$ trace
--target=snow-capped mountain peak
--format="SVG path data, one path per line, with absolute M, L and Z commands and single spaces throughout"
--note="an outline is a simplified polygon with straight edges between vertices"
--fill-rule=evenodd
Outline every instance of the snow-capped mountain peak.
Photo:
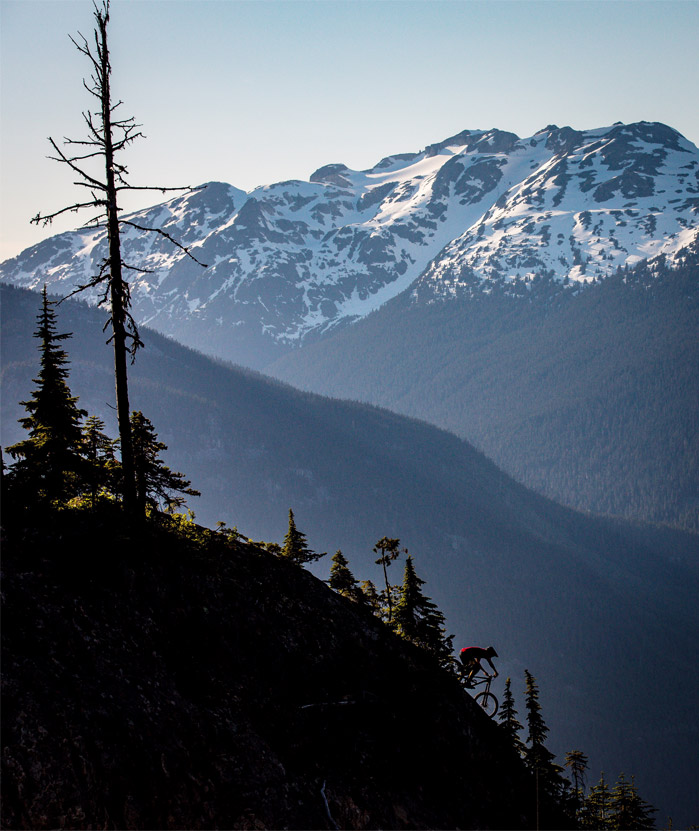
M 415 301 L 491 289 L 494 281 L 519 294 L 537 277 L 575 286 L 604 277 L 620 266 L 663 253 L 671 257 L 697 237 L 699 204 L 699 150 L 676 131 L 662 124 L 643 122 L 582 131 L 550 125 L 527 139 L 499 130 L 466 130 L 417 152 L 388 156 L 366 171 L 355 171 L 340 163 L 326 164 L 313 173 L 308 182 L 290 181 L 259 187 L 249 193 L 216 182 L 133 215 L 139 225 L 162 228 L 192 250 L 207 267 L 203 270 L 161 236 L 125 228 L 123 246 L 125 260 L 150 271 L 134 278 L 132 295 L 136 319 L 205 349 L 259 365 L 253 354 L 262 344 L 261 356 L 278 345 L 289 347 L 363 316 L 410 287 Z M 95 271 L 106 252 L 105 232 L 92 229 L 59 235 L 34 246 L 0 267 L 1 278 L 34 289 L 46 282 L 52 291 L 66 293 Z M 234 346 L 247 338 L 251 345 L 248 354 Z

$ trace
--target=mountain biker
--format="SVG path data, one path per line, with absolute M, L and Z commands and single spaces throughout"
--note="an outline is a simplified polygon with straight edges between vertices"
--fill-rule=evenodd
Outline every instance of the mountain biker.
M 487 675 L 488 674 L 481 664 L 482 659 L 486 659 L 493 672 L 490 677 L 494 678 L 498 676 L 498 672 L 494 666 L 491 659 L 498 656 L 493 646 L 485 648 L 473 646 L 462 648 L 460 652 L 460 659 L 463 666 L 468 672 L 466 683 L 467 686 L 472 686 L 472 678 L 480 671 Z

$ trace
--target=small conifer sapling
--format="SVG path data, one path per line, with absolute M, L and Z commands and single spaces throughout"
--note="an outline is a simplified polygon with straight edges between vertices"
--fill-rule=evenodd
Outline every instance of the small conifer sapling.
M 131 426 L 138 515 L 144 517 L 147 504 L 156 509 L 162 502 L 169 511 L 186 503 L 183 495 L 174 494 L 184 494 L 192 496 L 200 496 L 199 492 L 191 487 L 191 482 L 181 473 L 173 471 L 161 460 L 160 453 L 168 447 L 159 440 L 152 424 L 141 412 L 137 411 L 131 414 Z
M 120 468 L 115 456 L 115 449 L 118 441 L 112 439 L 104 432 L 105 426 L 103 421 L 96 416 L 89 416 L 83 425 L 82 436 L 82 453 L 87 463 L 86 468 L 86 489 L 89 496 L 92 509 L 94 510 L 98 495 L 103 489 L 114 492 L 118 490 L 117 484 Z
M 360 588 L 366 600 L 366 602 L 374 615 L 380 618 L 382 617 L 382 605 L 380 596 L 374 583 L 370 580 L 363 580 L 360 584 Z
M 294 516 L 292 509 L 289 509 L 289 520 L 288 529 L 284 539 L 281 552 L 281 556 L 297 564 L 302 565 L 305 563 L 316 561 L 325 556 L 325 552 L 319 554 L 313 551 L 308 547 L 307 542 L 306 535 L 297 529 Z
M 328 584 L 333 590 L 342 595 L 362 604 L 366 604 L 367 600 L 358 582 L 350 570 L 348 561 L 340 549 L 333 555 Z

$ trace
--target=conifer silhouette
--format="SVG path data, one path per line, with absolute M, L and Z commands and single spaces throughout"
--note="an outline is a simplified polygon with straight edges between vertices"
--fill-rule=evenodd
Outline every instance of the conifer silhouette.
M 525 755 L 525 762 L 535 776 L 537 801 L 537 806 L 540 807 L 542 798 L 548 803 L 558 800 L 562 792 L 565 781 L 561 775 L 562 768 L 554 762 L 555 757 L 544 744 L 549 729 L 546 725 L 542 715 L 539 700 L 539 692 L 535 677 L 525 670 L 527 723 L 528 728 L 527 747 Z
M 163 502 L 168 511 L 185 503 L 184 497 L 172 494 L 185 494 L 199 497 L 199 492 L 191 487 L 191 482 L 181 473 L 173 471 L 160 459 L 160 452 L 167 449 L 167 445 L 160 441 L 150 420 L 144 416 L 142 412 L 138 411 L 131 414 L 131 429 L 132 435 L 137 507 L 138 516 L 144 516 L 147 504 L 156 509 Z
M 300 565 L 306 563 L 315 561 L 326 555 L 325 552 L 319 554 L 311 550 L 307 544 L 306 535 L 299 531 L 296 527 L 293 510 L 289 508 L 289 522 L 287 532 L 285 536 L 281 552 L 281 556 L 286 558 Z
M 576 805 L 576 811 L 580 812 L 584 799 L 586 773 L 588 765 L 588 758 L 581 750 L 575 750 L 566 753 L 565 760 L 565 766 L 570 768 L 571 774 L 573 781 L 574 794 Z
M 116 493 L 118 489 L 118 477 L 120 470 L 120 466 L 115 457 L 115 451 L 118 441 L 112 439 L 104 432 L 105 426 L 103 421 L 96 416 L 89 416 L 83 425 L 82 434 L 82 454 L 87 462 L 85 480 L 86 490 L 89 495 L 92 508 L 95 509 L 98 493 L 103 489 Z
M 55 312 L 44 285 L 42 293 L 42 305 L 38 318 L 38 328 L 34 335 L 40 342 L 40 371 L 34 382 L 37 386 L 29 400 L 20 402 L 27 412 L 27 416 L 19 419 L 20 424 L 28 431 L 30 437 L 7 448 L 8 453 L 16 460 L 9 475 L 9 484 L 29 502 L 49 504 L 57 500 L 66 501 L 80 491 L 85 468 L 81 453 L 81 419 L 88 414 L 77 406 L 78 398 L 72 395 L 68 383 L 68 356 L 59 343 L 71 337 L 71 333 L 57 334 Z
M 362 604 L 366 604 L 368 601 L 358 582 L 350 570 L 348 561 L 340 549 L 333 555 L 328 582 L 329 586 L 338 593 Z
M 370 580 L 363 580 L 360 584 L 360 588 L 368 604 L 374 615 L 380 618 L 382 617 L 382 608 L 381 599 L 374 583 Z
M 581 821 L 582 828 L 597 829 L 608 829 L 612 828 L 611 819 L 611 795 L 609 787 L 605 779 L 604 772 L 602 772 L 598 783 L 591 788 L 584 805 Z
M 652 815 L 658 811 L 639 796 L 633 777 L 631 783 L 627 780 L 623 771 L 619 776 L 615 785 L 611 792 L 610 803 L 610 826 L 615 829 L 627 829 L 632 831 L 655 828 L 655 823 Z
M 453 636 L 446 636 L 444 616 L 433 601 L 423 593 L 422 587 L 426 582 L 416 575 L 412 557 L 408 556 L 405 563 L 404 578 L 393 614 L 392 623 L 397 632 L 410 641 L 432 653 L 445 666 L 451 663 L 452 645 Z
M 513 746 L 520 756 L 524 756 L 526 752 L 526 748 L 519 735 L 523 728 L 523 726 L 517 719 L 518 712 L 515 708 L 514 699 L 511 689 L 511 680 L 508 676 L 505 683 L 503 702 L 500 709 L 499 717 L 499 721 L 503 729 L 510 739 Z

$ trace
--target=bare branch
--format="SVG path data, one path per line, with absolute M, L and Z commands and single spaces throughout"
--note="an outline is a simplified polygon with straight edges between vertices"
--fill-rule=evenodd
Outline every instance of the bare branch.
M 106 228 L 106 211 L 89 220 L 80 227 L 84 229 L 89 229 L 93 228 L 97 229 L 102 228 Z
M 130 312 L 127 311 L 125 316 L 126 318 L 126 326 L 125 337 L 132 341 L 131 345 L 127 347 L 127 351 L 131 356 L 131 365 L 135 363 L 136 354 L 139 348 L 143 348 L 144 344 L 140 337 L 137 325 Z M 129 293 L 129 302 L 130 300 L 130 291 Z
M 195 187 L 193 188 L 189 186 L 173 187 L 149 186 L 142 186 L 129 185 L 117 188 L 118 191 L 127 190 L 133 190 L 156 191 L 164 193 L 171 191 L 195 191 L 201 189 L 201 187 Z M 148 230 L 156 230 L 154 229 L 145 229 Z
M 79 161 L 104 155 L 102 151 L 95 151 L 95 152 L 87 154 L 76 156 L 72 156 L 71 159 L 73 161 Z M 64 144 L 75 145 L 94 145 L 94 143 L 88 142 L 73 141 L 68 139 L 64 139 Z
M 123 138 L 119 140 L 114 142 L 113 147 L 114 152 L 117 152 L 130 144 L 139 138 L 145 138 L 145 135 L 141 131 L 134 133 L 125 134 Z
M 72 35 L 68 35 L 70 41 L 73 43 L 77 50 L 94 62 L 94 59 L 91 53 L 88 42 L 84 36 L 78 31 L 77 36 L 83 42 L 79 44 Z
M 102 146 L 104 142 L 99 142 L 93 139 L 88 139 L 78 140 L 72 139 L 68 137 L 64 137 L 63 140 L 64 144 L 69 145 L 78 145 L 94 147 L 95 146 Z
M 94 202 L 79 203 L 63 208 L 49 215 L 41 215 L 39 212 L 35 217 L 30 220 L 30 223 L 38 225 L 41 224 L 44 226 L 50 225 L 55 218 L 65 213 L 72 212 L 76 212 L 87 207 L 93 207 L 97 204 L 108 204 L 102 200 L 98 203 Z
M 93 84 L 93 87 L 88 86 L 87 82 L 83 78 L 82 84 L 86 91 L 98 99 L 100 98 L 99 89 L 96 79 L 91 75 L 91 80 Z
M 131 365 L 135 363 L 136 354 L 139 348 L 143 348 L 145 345 L 141 339 L 138 330 L 137 325 L 130 313 L 126 313 L 126 325 L 124 328 L 124 337 L 132 341 L 131 345 L 125 347 L 127 353 L 131 355 Z M 113 333 L 106 343 L 109 344 L 115 339 Z M 112 322 L 113 318 L 109 318 L 108 324 Z
M 122 135 L 119 139 L 112 136 L 112 147 L 114 152 L 117 152 L 130 144 L 138 138 L 144 137 L 141 132 L 136 133 L 124 130 Z
M 154 274 L 157 272 L 152 269 L 148 269 L 141 267 L 133 266 L 126 263 L 122 261 L 122 268 L 133 271 L 145 274 Z
M 118 120 L 112 120 L 112 127 L 118 127 L 123 129 L 127 127 L 134 128 L 140 127 L 144 125 L 134 123 L 135 119 L 134 115 L 124 119 Z
M 97 305 L 101 305 L 106 301 L 109 290 L 109 283 L 108 285 L 109 276 L 106 272 L 109 264 L 107 259 L 102 262 L 99 274 L 90 278 L 87 283 L 79 285 L 72 291 L 58 302 L 60 303 L 85 290 L 98 286 L 106 281 L 107 285 L 103 296 Z
M 94 123 L 94 115 L 91 111 L 87 111 L 87 113 L 83 112 L 82 115 L 88 129 L 88 133 L 92 135 L 96 145 L 105 148 L 105 139 L 104 135 Z
M 143 226 L 128 220 L 123 219 L 121 223 L 135 228 L 139 230 L 153 232 L 159 234 L 167 239 L 195 262 L 204 268 L 208 268 L 208 266 L 200 261 L 191 253 L 190 248 L 182 245 L 169 234 L 162 229 Z
M 62 152 L 53 139 L 49 137 L 49 141 L 53 147 L 55 151 L 59 154 L 60 158 L 56 159 L 53 157 L 48 157 L 53 160 L 62 161 L 74 170 L 85 179 L 93 183 L 96 188 L 104 189 L 104 185 L 83 171 L 76 165 Z
M 95 186 L 89 182 L 82 182 L 76 181 L 72 183 L 76 186 L 87 187 L 85 188 L 94 189 Z M 103 191 L 107 190 L 106 186 L 101 185 L 99 189 Z M 106 204 L 106 201 L 103 203 Z
M 74 163 L 82 158 L 80 157 L 67 156 L 63 153 L 63 158 L 58 158 L 54 156 L 48 156 L 47 158 L 54 161 L 63 162 L 68 164 L 79 174 L 89 180 L 89 174 L 87 174 Z M 102 183 L 95 179 L 90 179 L 92 180 L 80 183 L 77 182 L 73 183 L 90 188 L 99 187 L 100 190 L 106 190 L 106 186 Z

